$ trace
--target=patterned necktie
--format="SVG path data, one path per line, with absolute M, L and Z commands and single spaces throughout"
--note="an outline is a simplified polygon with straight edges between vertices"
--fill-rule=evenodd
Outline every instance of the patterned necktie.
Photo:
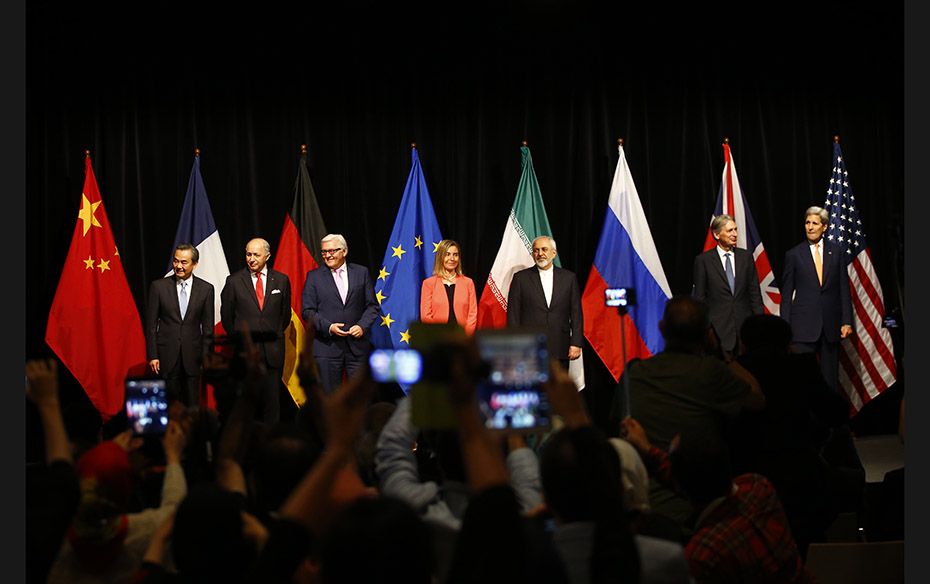
M 821 254 L 820 253 L 820 243 L 816 243 L 814 251 L 814 259 L 815 267 L 819 283 L 822 285 L 823 283 L 823 276 L 822 271 L 823 271 Z
M 182 319 L 185 317 L 188 306 L 188 295 L 186 289 L 188 283 L 183 281 L 181 283 L 181 288 L 179 296 L 180 313 Z
M 729 252 L 724 254 L 725 256 L 725 271 L 727 279 L 731 292 L 731 294 L 735 294 L 735 276 L 733 268 L 730 257 L 731 254 Z
M 261 278 L 262 274 L 260 272 L 256 274 L 256 294 L 258 302 L 260 309 L 263 309 L 264 295 L 262 280 Z
M 345 304 L 347 293 L 347 284 L 345 274 L 345 267 L 341 267 L 336 270 L 337 281 L 339 293 L 342 300 L 343 304 Z

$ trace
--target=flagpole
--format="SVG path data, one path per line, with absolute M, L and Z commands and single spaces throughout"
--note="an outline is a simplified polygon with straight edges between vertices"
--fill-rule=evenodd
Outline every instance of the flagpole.
M 624 419 L 630 415 L 630 408 L 629 379 L 628 372 L 626 368 L 627 364 L 626 340 L 624 323 L 627 310 L 627 306 L 617 306 L 620 319 L 621 353 L 621 357 L 623 365 L 623 372 L 622 376 L 624 397 L 623 402 L 623 415 L 621 419 Z M 617 139 L 618 147 L 622 148 L 624 144 L 623 137 Z

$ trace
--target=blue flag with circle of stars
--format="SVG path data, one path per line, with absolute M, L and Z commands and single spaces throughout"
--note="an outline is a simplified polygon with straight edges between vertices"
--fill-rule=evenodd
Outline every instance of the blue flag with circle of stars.
M 394 225 L 374 287 L 381 307 L 380 322 L 376 324 L 372 333 L 372 340 L 375 346 L 381 348 L 410 348 L 409 324 L 419 320 L 420 296 L 422 281 L 433 274 L 434 256 L 435 250 L 442 238 L 416 148 L 412 147 L 412 165 Z

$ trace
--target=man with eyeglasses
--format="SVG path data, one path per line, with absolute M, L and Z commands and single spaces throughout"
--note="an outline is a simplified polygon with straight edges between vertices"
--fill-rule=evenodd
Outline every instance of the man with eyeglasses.
M 314 331 L 314 354 L 321 383 L 325 392 L 332 392 L 342 381 L 344 375 L 352 375 L 365 361 L 371 349 L 370 331 L 376 321 L 379 311 L 368 269 L 362 265 L 346 263 L 348 248 L 345 238 L 339 234 L 328 234 L 321 241 L 321 254 L 325 265 L 308 272 L 302 296 L 302 316 L 308 328 Z
M 553 266 L 553 262 L 557 254 L 556 244 L 553 238 L 541 235 L 532 241 L 532 253 L 535 265 L 515 273 L 510 286 L 507 301 L 507 322 L 509 326 L 527 326 L 544 327 L 547 331 L 549 356 L 558 359 L 564 369 L 568 369 L 569 361 L 581 357 L 583 322 L 580 291 L 575 274 L 569 270 Z

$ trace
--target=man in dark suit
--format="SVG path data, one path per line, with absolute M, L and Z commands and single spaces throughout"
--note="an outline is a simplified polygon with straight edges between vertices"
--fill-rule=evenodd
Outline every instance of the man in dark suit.
M 360 265 L 346 263 L 347 243 L 343 236 L 338 234 L 330 234 L 321 239 L 321 253 L 325 265 L 308 272 L 302 295 L 302 314 L 304 321 L 314 332 L 314 343 L 313 350 L 322 386 L 327 393 L 332 392 L 341 382 L 344 374 L 351 376 L 365 361 L 371 349 L 370 330 L 376 321 L 379 311 L 368 269 Z
M 169 401 L 179 400 L 186 406 L 198 406 L 202 358 L 212 342 L 215 316 L 215 293 L 212 284 L 192 274 L 199 260 L 199 252 L 192 244 L 181 244 L 176 247 L 172 264 L 174 275 L 153 281 L 150 286 L 145 314 L 146 351 L 149 369 L 166 380 L 166 388 Z
M 285 352 L 284 343 L 284 333 L 290 322 L 291 306 L 291 288 L 287 275 L 266 267 L 272 252 L 269 243 L 260 237 L 249 241 L 246 247 L 246 257 L 247 267 L 228 276 L 221 294 L 221 320 L 227 335 L 241 332 L 245 323 L 255 342 L 256 348 L 261 352 L 268 375 L 268 381 L 262 393 L 262 419 L 265 423 L 272 424 L 278 421 L 280 416 L 280 404 L 279 397 Z
M 805 225 L 806 241 L 788 250 L 785 257 L 781 290 L 780 314 L 791 326 L 794 349 L 799 352 L 814 352 L 819 355 L 821 367 L 825 379 L 834 390 L 838 390 L 838 365 L 840 340 L 852 335 L 852 309 L 848 274 L 841 250 L 832 246 L 823 236 L 828 227 L 829 215 L 825 209 L 814 206 L 805 211 Z
M 760 287 L 753 256 L 749 251 L 736 247 L 738 236 L 737 225 L 733 217 L 726 213 L 712 218 L 711 231 L 718 244 L 714 248 L 695 256 L 693 271 L 694 284 L 693 296 L 706 304 L 711 323 L 720 341 L 721 349 L 731 355 L 737 352 L 739 339 L 738 334 L 744 320 L 754 314 L 764 314 Z
M 548 236 L 540 236 L 533 240 L 532 254 L 536 265 L 515 273 L 510 286 L 507 301 L 507 322 L 509 326 L 531 326 L 544 327 L 547 333 L 549 355 L 557 359 L 566 370 L 569 361 L 581 357 L 583 320 L 579 286 L 575 274 L 571 271 L 553 266 L 553 261 L 557 254 L 555 240 Z

